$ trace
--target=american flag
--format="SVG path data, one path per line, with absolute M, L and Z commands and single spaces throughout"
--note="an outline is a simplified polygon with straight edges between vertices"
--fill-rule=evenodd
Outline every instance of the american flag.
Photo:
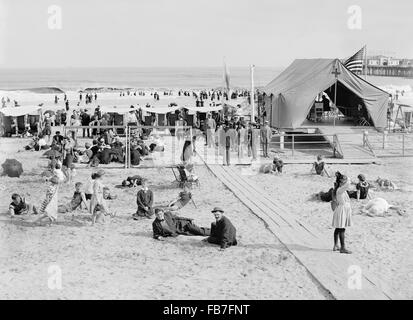
M 363 61 L 365 56 L 366 50 L 366 46 L 365 46 L 356 53 L 345 61 L 344 64 L 350 71 L 354 73 L 359 72 L 361 73 L 363 70 Z

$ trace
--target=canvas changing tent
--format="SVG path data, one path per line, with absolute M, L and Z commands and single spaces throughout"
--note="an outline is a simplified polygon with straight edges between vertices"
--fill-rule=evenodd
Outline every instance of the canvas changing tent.
M 357 108 L 358 102 L 363 104 L 373 125 L 377 128 L 385 128 L 387 119 L 387 110 L 389 94 L 373 85 L 349 71 L 338 59 L 297 59 L 276 78 L 267 85 L 263 91 L 266 93 L 265 102 L 267 117 L 273 127 L 282 128 L 289 128 L 293 129 L 298 128 L 302 125 L 310 111 L 315 101 L 317 95 L 322 92 L 327 92 L 330 97 L 334 99 L 335 84 L 337 78 L 337 105 L 340 110 L 340 106 L 345 106 L 353 108 Z M 334 70 L 338 70 L 336 75 Z

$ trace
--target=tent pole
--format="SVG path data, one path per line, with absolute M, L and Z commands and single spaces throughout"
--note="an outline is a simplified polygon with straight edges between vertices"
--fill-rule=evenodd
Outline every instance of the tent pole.
M 278 131 L 280 131 L 280 105 L 281 104 L 277 103 L 278 109 L 277 114 L 278 112 L 278 120 L 277 118 L 278 122 L 277 120 L 278 127 Z M 281 94 L 278 96 L 279 99 Z
M 336 60 L 334 69 L 332 73 L 335 75 L 335 85 L 334 102 L 335 111 L 334 113 L 333 124 L 335 127 L 336 118 L 336 114 L 338 110 L 337 105 L 337 100 L 336 102 L 337 96 L 337 88 L 338 76 L 340 73 L 337 66 L 338 60 Z
M 251 65 L 251 92 L 250 96 L 251 108 L 251 122 L 255 122 L 255 107 L 254 102 L 255 104 L 254 89 L 254 65 Z

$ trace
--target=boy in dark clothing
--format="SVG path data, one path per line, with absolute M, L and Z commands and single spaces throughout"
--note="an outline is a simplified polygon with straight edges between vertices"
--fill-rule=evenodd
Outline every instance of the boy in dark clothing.
M 142 182 L 142 189 L 138 191 L 137 196 L 137 204 L 138 206 L 137 211 L 133 216 L 133 217 L 136 221 L 138 217 L 145 217 L 150 218 L 153 216 L 153 212 L 152 207 L 154 198 L 153 197 L 153 192 L 147 188 L 147 183 L 144 179 Z

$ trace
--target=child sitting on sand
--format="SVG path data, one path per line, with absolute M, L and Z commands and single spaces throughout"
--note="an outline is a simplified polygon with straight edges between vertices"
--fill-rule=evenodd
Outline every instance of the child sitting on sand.
M 16 215 L 21 215 L 30 213 L 31 210 L 35 214 L 37 214 L 37 210 L 35 206 L 26 203 L 25 198 L 16 193 L 15 193 L 11 195 L 12 201 L 9 206 L 9 213 L 11 217 L 15 216 Z
M 93 152 L 91 149 L 91 144 L 88 142 L 86 142 L 85 145 L 85 150 L 78 153 L 79 164 L 80 163 L 89 163 L 93 156 Z
M 33 222 L 38 223 L 44 219 L 48 219 L 49 226 L 57 220 L 58 206 L 58 191 L 59 179 L 54 176 L 50 180 L 50 185 L 47 190 L 45 198 L 43 201 L 39 211 L 40 215 L 38 219 Z
M 273 161 L 273 165 L 272 170 L 273 173 L 282 174 L 282 172 L 284 164 L 282 160 L 277 156 L 275 156 Z
M 330 174 L 328 173 L 327 168 L 323 159 L 322 155 L 318 155 L 317 157 L 317 161 L 313 163 L 313 166 L 311 170 L 312 175 L 314 173 L 321 176 L 325 175 L 330 178 Z
M 356 185 L 356 191 L 348 191 L 349 197 L 352 198 L 357 199 L 358 202 L 361 199 L 369 199 L 371 198 L 369 192 L 370 185 L 366 180 L 365 176 L 363 174 L 359 174 L 358 177 L 359 182 Z
M 75 190 L 72 198 L 70 202 L 66 205 L 61 205 L 57 208 L 60 213 L 64 213 L 71 212 L 79 208 L 82 209 L 82 203 L 87 210 L 88 206 L 86 200 L 85 193 L 81 191 L 82 186 L 82 182 L 77 182 L 75 185 Z

